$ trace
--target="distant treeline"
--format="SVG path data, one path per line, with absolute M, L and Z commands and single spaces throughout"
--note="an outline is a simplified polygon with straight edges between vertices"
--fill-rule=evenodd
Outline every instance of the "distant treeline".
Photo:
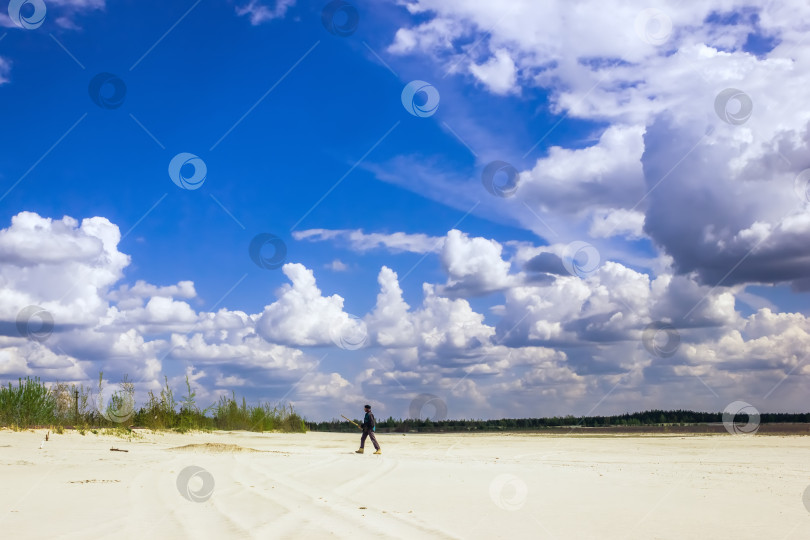
M 125 378 L 114 391 L 105 388 L 102 373 L 96 388 L 58 383 L 49 387 L 36 378 L 19 379 L 17 385 L 0 386 L 0 425 L 14 428 L 53 427 L 59 433 L 63 427 L 74 427 L 81 432 L 98 428 L 112 428 L 128 430 L 132 427 L 143 427 L 155 430 L 230 430 L 304 432 L 306 427 L 302 418 L 294 411 L 292 406 L 262 404 L 248 405 L 243 397 L 239 403 L 235 395 L 221 397 L 219 401 L 204 409 L 197 407 L 195 394 L 186 378 L 187 394 L 177 400 L 166 379 L 166 385 L 157 393 L 150 390 L 145 404 L 136 409 L 134 384 Z
M 468 420 L 442 420 L 438 421 L 413 419 L 399 420 L 390 417 L 386 420 L 377 420 L 377 432 L 408 432 L 412 431 L 425 432 L 542 430 L 551 428 L 631 426 L 684 426 L 723 422 L 722 413 L 699 412 L 684 410 L 652 410 L 611 416 L 595 416 L 577 417 L 573 416 L 518 419 Z M 762 413 L 759 420 L 760 424 L 777 423 L 810 423 L 810 413 Z M 309 430 L 316 431 L 357 432 L 357 427 L 346 421 L 333 420 L 315 423 L 307 423 Z M 744 413 L 735 418 L 736 423 L 745 423 L 748 419 Z

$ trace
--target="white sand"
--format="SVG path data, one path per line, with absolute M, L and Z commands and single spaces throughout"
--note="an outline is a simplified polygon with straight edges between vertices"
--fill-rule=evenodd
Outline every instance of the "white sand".
M 601 538 L 676 539 L 695 538 L 810 539 L 810 515 L 801 498 L 810 481 L 810 437 L 679 436 L 609 437 L 515 435 L 378 435 L 384 455 L 354 455 L 360 436 L 316 433 L 297 435 L 237 433 L 193 434 L 149 434 L 130 442 L 111 436 L 70 433 L 55 435 L 39 450 L 44 431 L 15 433 L 0 430 L 0 529 L 2 538 L 324 538 Z M 190 502 L 178 491 L 177 476 L 188 466 L 203 467 L 215 481 L 212 494 L 205 502 Z M 238 445 L 267 452 L 214 453 L 207 449 L 166 450 L 173 447 L 207 442 Z M 201 475 L 190 481 L 192 491 L 205 486 Z M 112 445 L 130 452 L 110 452 Z

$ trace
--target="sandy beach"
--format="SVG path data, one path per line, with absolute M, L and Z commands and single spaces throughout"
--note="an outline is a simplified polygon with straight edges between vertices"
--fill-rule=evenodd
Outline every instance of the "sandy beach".
M 810 538 L 810 515 L 801 498 L 810 483 L 810 438 L 774 436 L 556 436 L 525 434 L 474 435 L 380 434 L 383 455 L 354 454 L 359 437 L 346 434 L 261 434 L 238 432 L 184 434 L 144 432 L 131 442 L 111 435 L 52 434 L 40 450 L 45 431 L 1 431 L 0 436 L 0 528 L 8 538 L 368 538 L 615 538 L 662 539 L 707 538 Z

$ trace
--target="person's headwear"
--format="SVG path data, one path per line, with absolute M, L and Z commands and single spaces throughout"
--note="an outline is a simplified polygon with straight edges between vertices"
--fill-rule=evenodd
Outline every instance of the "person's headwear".
M 364 408 L 369 409 L 372 407 L 370 405 L 366 404 L 364 407 Z

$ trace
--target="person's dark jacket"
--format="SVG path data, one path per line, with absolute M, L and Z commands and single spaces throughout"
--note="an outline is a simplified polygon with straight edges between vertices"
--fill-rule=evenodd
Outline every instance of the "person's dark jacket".
M 375 417 L 371 411 L 365 413 L 365 416 L 362 425 L 362 429 L 369 431 L 375 431 L 376 423 Z

